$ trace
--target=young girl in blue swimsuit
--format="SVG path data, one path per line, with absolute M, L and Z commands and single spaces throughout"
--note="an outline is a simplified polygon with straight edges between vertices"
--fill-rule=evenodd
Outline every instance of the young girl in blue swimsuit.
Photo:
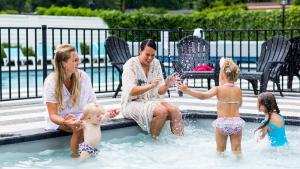
M 271 146 L 276 147 L 288 145 L 288 142 L 286 137 L 285 128 L 285 121 L 283 116 L 279 114 L 280 112 L 275 98 L 273 94 L 269 92 L 265 92 L 263 93 L 262 93 L 258 96 L 257 105 L 259 111 L 264 113 L 265 117 L 265 118 L 261 123 L 263 124 L 255 131 L 259 130 L 260 134 L 260 139 L 264 139 L 264 138 L 267 133 Z

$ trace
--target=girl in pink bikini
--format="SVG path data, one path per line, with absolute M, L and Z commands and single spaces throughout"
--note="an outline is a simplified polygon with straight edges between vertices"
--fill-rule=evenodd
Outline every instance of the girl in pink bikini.
M 206 92 L 195 91 L 189 88 L 184 84 L 177 84 L 177 88 L 182 91 L 190 95 L 200 99 L 207 99 L 216 96 L 218 100 L 217 105 L 217 114 L 218 118 L 214 121 L 212 125 L 216 128 L 215 132 L 217 148 L 217 152 L 220 153 L 224 152 L 226 149 L 226 144 L 228 136 L 230 137 L 231 145 L 231 149 L 239 158 L 241 155 L 241 149 L 242 129 L 246 121 L 240 118 L 240 114 L 239 109 L 242 104 L 242 92 L 240 88 L 234 84 L 237 80 L 239 76 L 239 67 L 229 58 L 221 59 L 220 64 L 220 86 L 213 87 L 213 88 Z

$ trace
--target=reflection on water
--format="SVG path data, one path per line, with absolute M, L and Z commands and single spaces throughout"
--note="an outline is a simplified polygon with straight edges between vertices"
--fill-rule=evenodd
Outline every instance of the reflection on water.
M 188 169 L 203 168 L 226 169 L 236 168 L 243 169 L 263 168 L 274 169 L 297 168 L 300 166 L 300 145 L 299 141 L 300 131 L 300 127 L 291 126 L 287 126 L 287 135 L 290 145 L 288 148 L 278 148 L 280 149 L 271 148 L 266 141 L 261 142 L 258 144 L 253 133 L 258 124 L 248 123 L 244 132 L 242 145 L 243 153 L 243 158 L 238 161 L 230 151 L 230 146 L 228 141 L 227 151 L 221 156 L 217 156 L 214 136 L 214 130 L 211 126 L 211 120 L 199 120 L 186 122 L 185 136 L 181 138 L 177 138 L 171 134 L 168 130 L 163 131 L 159 141 L 153 141 L 148 135 L 140 134 L 135 136 L 125 137 L 121 139 L 115 139 L 103 142 L 99 146 L 100 152 L 96 158 L 92 158 L 82 164 L 71 159 L 69 150 L 54 151 L 50 150 L 44 151 L 37 154 L 15 153 L 9 153 L 1 154 L 0 161 L 0 167 L 5 168 L 83 168 L 126 169 L 151 169 L 155 168 L 168 169 Z

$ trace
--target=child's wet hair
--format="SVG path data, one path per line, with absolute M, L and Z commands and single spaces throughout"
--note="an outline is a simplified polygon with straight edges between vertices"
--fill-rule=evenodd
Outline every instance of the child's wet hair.
M 268 120 L 260 126 L 257 130 L 258 130 L 267 126 L 270 121 L 271 117 L 273 112 L 276 112 L 278 114 L 280 113 L 275 96 L 272 93 L 268 92 L 262 92 L 258 97 L 258 106 L 264 106 L 265 108 L 266 113 L 268 113 Z
M 233 82 L 237 81 L 238 78 L 240 73 L 239 67 L 235 64 L 231 58 L 226 58 L 224 61 L 224 63 L 221 68 L 221 72 L 224 73 L 224 74 L 229 81 Z

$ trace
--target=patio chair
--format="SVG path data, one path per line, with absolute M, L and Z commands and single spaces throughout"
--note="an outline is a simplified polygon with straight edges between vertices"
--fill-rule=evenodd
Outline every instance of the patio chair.
M 17 68 L 18 65 L 22 65 L 21 66 L 25 64 L 27 59 L 24 55 L 21 49 L 19 48 L 14 47 L 10 48 L 4 48 L 4 52 L 7 57 L 2 59 L 4 60 L 3 61 L 5 66 L 9 66 L 12 61 Z M 28 57 L 28 60 L 32 62 L 33 66 L 35 63 L 35 59 L 32 57 Z
M 121 90 L 122 84 L 122 80 L 123 66 L 127 60 L 131 58 L 129 47 L 126 41 L 123 40 L 118 37 L 113 35 L 114 36 L 110 36 L 105 40 L 105 44 L 104 45 L 111 63 L 117 70 L 118 71 L 120 75 L 119 84 L 117 88 L 113 97 L 114 99 L 119 94 L 117 93 Z
M 103 61 L 104 61 L 105 57 L 105 51 L 106 53 L 105 49 L 104 44 L 103 42 L 99 42 L 99 43 L 94 42 L 92 45 L 92 48 L 89 48 L 93 50 L 90 53 L 91 57 L 92 55 L 93 61 L 95 61 L 97 63 Z
M 272 39 L 265 41 L 262 45 L 260 56 L 258 59 L 257 65 L 256 67 L 256 71 L 241 71 L 240 75 L 240 79 L 245 79 L 249 81 L 252 85 L 254 92 L 255 95 L 259 94 L 258 93 L 258 81 L 260 81 L 260 93 L 265 92 L 267 88 L 268 81 L 270 80 L 276 83 L 276 84 L 281 96 L 283 96 L 282 91 L 280 87 L 280 82 L 279 78 L 282 67 L 285 63 L 291 44 L 288 40 L 288 39 L 282 36 L 273 36 Z
M 209 56 L 210 48 L 208 42 L 207 42 L 203 39 L 197 36 L 191 36 L 191 35 L 185 37 L 181 39 L 177 45 L 178 55 L 178 61 L 175 62 L 174 68 L 175 72 L 179 74 L 180 76 L 181 81 L 182 81 L 187 78 L 192 78 L 207 79 L 208 83 L 208 89 L 212 88 L 211 87 L 210 83 L 213 78 L 215 82 L 215 86 L 218 86 L 219 80 L 219 68 L 218 59 L 215 60 L 215 62 L 210 61 Z M 195 68 L 203 65 L 208 65 L 216 68 L 212 69 L 214 70 L 208 71 L 193 71 Z M 180 90 L 179 92 L 179 96 L 182 96 L 182 92 Z
M 287 88 L 290 89 L 292 89 L 292 85 L 293 77 L 296 76 L 297 76 L 300 81 L 300 73 L 299 75 L 300 67 L 300 36 L 289 39 L 291 46 L 286 60 L 287 64 L 285 64 L 281 73 L 282 76 L 288 76 Z
M 52 64 L 52 60 L 54 56 L 53 52 L 54 54 L 54 52 L 52 48 L 52 44 L 47 44 L 46 59 L 47 57 L 46 63 L 48 64 Z M 36 53 L 38 62 L 40 62 L 42 66 L 43 64 L 43 48 L 42 43 L 38 43 L 37 45 L 37 49 Z

